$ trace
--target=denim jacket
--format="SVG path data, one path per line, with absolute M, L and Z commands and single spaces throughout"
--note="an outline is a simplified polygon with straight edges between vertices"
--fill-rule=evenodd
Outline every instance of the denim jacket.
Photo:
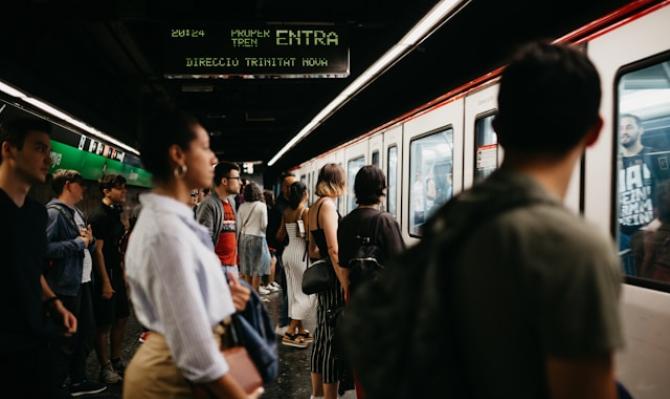
M 53 291 L 60 295 L 74 296 L 78 294 L 81 285 L 83 269 L 84 253 L 85 247 L 74 218 L 75 210 L 57 199 L 53 199 L 47 205 L 48 221 L 46 234 L 48 242 L 47 257 L 49 264 L 45 273 L 45 277 Z M 93 253 L 95 246 L 91 245 L 88 250 Z

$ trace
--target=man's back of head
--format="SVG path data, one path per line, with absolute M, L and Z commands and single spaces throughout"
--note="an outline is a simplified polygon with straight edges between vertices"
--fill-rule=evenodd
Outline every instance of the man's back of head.
M 576 146 L 599 120 L 599 109 L 601 92 L 599 76 L 594 66 L 584 53 L 577 49 L 566 45 L 543 43 L 533 43 L 520 50 L 505 69 L 501 78 L 498 99 L 499 110 L 493 124 L 502 146 L 508 151 L 514 151 L 526 154 L 551 155 L 561 156 Z

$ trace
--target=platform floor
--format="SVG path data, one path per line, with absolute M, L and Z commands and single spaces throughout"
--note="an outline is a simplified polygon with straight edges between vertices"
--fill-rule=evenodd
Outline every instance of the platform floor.
M 276 381 L 266 386 L 263 399 L 309 399 L 311 392 L 309 362 L 311 351 L 311 346 L 306 349 L 298 349 L 279 344 L 278 347 L 280 363 L 279 368 L 279 375 Z M 123 349 L 124 359 L 129 360 L 140 345 L 138 338 L 142 328 L 132 314 L 129 320 Z M 280 292 L 267 295 L 272 300 L 266 304 L 274 324 L 276 325 L 280 300 Z M 94 353 L 91 354 L 88 360 L 88 375 L 91 380 L 97 380 L 100 368 Z M 105 398 L 122 398 L 121 384 L 110 385 L 107 392 L 92 397 L 100 399 Z M 313 332 L 315 325 L 314 317 L 305 323 L 306 328 Z

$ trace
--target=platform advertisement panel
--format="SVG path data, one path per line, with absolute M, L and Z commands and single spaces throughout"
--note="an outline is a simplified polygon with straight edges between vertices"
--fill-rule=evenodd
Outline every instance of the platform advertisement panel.
M 144 169 L 129 165 L 94 153 L 83 151 L 71 146 L 53 140 L 51 141 L 52 149 L 51 156 L 52 162 L 50 173 L 58 169 L 71 169 L 79 171 L 84 179 L 91 180 L 99 180 L 103 175 L 113 173 L 123 175 L 127 180 L 127 184 L 132 186 L 151 187 L 151 174 Z

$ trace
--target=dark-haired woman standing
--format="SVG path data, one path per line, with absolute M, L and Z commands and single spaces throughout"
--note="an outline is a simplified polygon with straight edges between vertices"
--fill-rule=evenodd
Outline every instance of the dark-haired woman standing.
M 295 182 L 289 187 L 288 194 L 289 207 L 284 210 L 280 229 L 277 234 L 277 242 L 283 242 L 287 235 L 290 240 L 282 255 L 282 261 L 285 268 L 287 281 L 288 314 L 291 320 L 281 344 L 301 348 L 306 348 L 313 338 L 309 331 L 305 330 L 302 321 L 308 318 L 313 313 L 316 303 L 316 296 L 303 293 L 302 288 L 303 275 L 307 266 L 307 245 L 306 236 L 308 229 L 307 187 L 301 182 Z
M 361 245 L 359 237 L 367 237 L 372 238 L 372 242 L 378 249 L 378 260 L 382 266 L 393 256 L 398 254 L 404 250 L 404 244 L 398 223 L 390 213 L 380 211 L 381 202 L 385 196 L 386 184 L 386 179 L 382 170 L 374 165 L 369 165 L 360 169 L 355 178 L 354 191 L 358 207 L 343 218 L 339 225 L 337 234 L 339 250 L 339 260 L 342 267 L 347 268 L 350 260 L 355 256 Z M 356 280 L 356 275 L 350 273 L 350 288 L 352 292 L 361 282 Z
M 208 231 L 194 220 L 190 202 L 190 191 L 211 185 L 216 158 L 209 146 L 209 135 L 196 119 L 175 110 L 167 110 L 155 116 L 145 128 L 141 142 L 142 162 L 153 175 L 154 185 L 152 192 L 141 196 L 142 209 L 129 242 L 125 260 L 127 274 L 134 309 L 139 322 L 151 331 L 131 361 L 125 373 L 123 393 L 124 398 L 185 398 L 193 396 L 189 382 L 205 385 L 213 396 L 219 398 L 248 398 L 237 382 L 228 374 L 229 366 L 219 352 L 220 345 L 214 332 L 222 321 L 246 305 L 250 293 L 233 278 L 229 286 L 223 274 Z M 252 397 L 256 397 L 261 393 L 256 391 Z

